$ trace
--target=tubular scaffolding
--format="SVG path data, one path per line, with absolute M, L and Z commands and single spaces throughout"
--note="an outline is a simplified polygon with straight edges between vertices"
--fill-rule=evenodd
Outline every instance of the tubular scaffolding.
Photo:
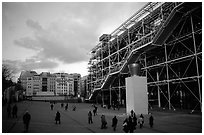
M 202 85 L 201 81 L 202 77 L 202 3 L 184 2 L 186 3 L 176 2 L 158 2 L 156 3 L 147 3 L 142 9 L 137 12 L 110 34 L 104 34 L 99 38 L 99 42 L 91 51 L 92 55 L 89 62 L 88 88 L 90 95 L 89 99 L 99 103 L 112 105 L 117 103 L 125 105 L 125 78 L 130 76 L 127 66 L 128 64 L 139 61 L 142 65 L 142 75 L 147 77 L 148 89 L 149 107 L 159 107 L 171 109 L 193 109 L 201 110 L 202 102 L 201 90 Z

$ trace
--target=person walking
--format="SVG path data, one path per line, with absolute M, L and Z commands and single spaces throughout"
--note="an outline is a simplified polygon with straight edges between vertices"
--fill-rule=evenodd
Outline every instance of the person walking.
M 29 125 L 31 118 L 31 116 L 27 110 L 26 112 L 23 116 L 24 130 L 24 132 L 28 132 Z
M 61 104 L 61 108 L 63 108 L 64 104 L 62 102 Z
M 93 112 L 94 116 L 97 115 L 97 106 L 94 105 L 94 109 Z
M 58 110 L 55 117 L 56 124 L 55 122 L 56 125 L 58 121 L 60 125 L 61 123 L 60 118 L 61 116 Z
M 130 115 L 133 123 L 134 129 L 136 129 L 137 123 L 137 118 L 135 113 L 132 109 L 131 111 L 131 115 Z
M 138 120 L 138 122 L 140 126 L 140 128 L 142 128 L 144 123 L 144 118 L 142 114 L 141 114 Z
M 92 115 L 91 111 L 89 111 L 88 116 L 88 123 L 91 124 L 93 123 L 92 119 Z
M 153 123 L 154 119 L 151 113 L 149 119 L 149 124 L 151 128 L 153 127 Z
M 116 131 L 117 124 L 118 120 L 115 115 L 114 118 L 112 120 L 112 126 L 114 131 Z
M 133 120 L 130 115 L 129 117 L 129 122 L 128 126 L 130 134 L 131 133 L 133 133 L 135 128 Z
M 123 123 L 123 131 L 126 133 L 130 132 L 129 131 L 129 125 L 128 118 L 126 118 Z
M 11 107 L 10 102 L 7 107 L 7 117 L 10 118 L 11 118 Z
M 68 108 L 68 103 L 66 103 L 65 108 L 66 111 Z
M 16 103 L 13 107 L 12 111 L 13 119 L 14 117 L 17 118 L 17 113 L 18 109 Z
M 130 116 L 133 117 L 136 115 L 134 111 L 132 109 L 131 111 L 130 114 L 131 112 Z
M 102 125 L 101 123 L 101 129 L 103 129 L 107 128 L 106 124 L 107 126 L 107 122 L 105 118 L 105 115 L 102 115 L 101 117 L 101 121 Z
M 53 104 L 52 102 L 50 108 L 51 106 L 51 110 L 53 110 L 54 105 Z

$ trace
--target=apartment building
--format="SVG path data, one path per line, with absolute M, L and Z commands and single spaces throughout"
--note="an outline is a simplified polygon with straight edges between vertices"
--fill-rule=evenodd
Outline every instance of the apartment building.
M 55 81 L 56 79 L 55 83 L 55 87 L 56 95 L 68 95 L 73 96 L 74 94 L 74 79 L 69 77 L 68 73 L 55 73 L 56 78 Z
M 49 82 L 50 72 L 42 72 L 40 75 L 40 76 L 42 80 L 42 92 L 48 92 L 50 90 L 50 86 Z
M 51 85 L 49 86 L 50 90 L 49 91 L 54 93 L 55 96 L 56 94 L 56 75 L 54 74 L 50 74 L 50 76 L 48 80 L 50 82 L 47 84 Z
M 40 75 L 35 75 L 32 77 L 33 87 L 33 95 L 35 95 L 41 91 L 42 87 L 42 81 Z
M 33 76 L 38 74 L 34 71 L 22 71 L 19 78 L 20 83 L 24 90 L 28 89 L 27 88 L 27 78 L 29 77 L 33 77 Z
M 80 87 L 81 75 L 79 74 L 58 73 L 54 73 L 52 74 L 49 72 L 43 72 L 38 75 L 35 71 L 22 71 L 21 75 L 20 75 L 19 79 L 26 92 L 26 96 L 39 96 L 44 95 L 42 96 L 49 95 L 60 95 L 77 96 L 80 91 L 81 88 Z
M 33 96 L 33 77 L 27 77 L 27 85 L 26 92 L 26 96 Z
M 72 73 L 74 74 L 70 74 L 70 78 L 73 78 L 74 80 L 74 96 L 77 96 L 81 94 L 81 75 L 77 73 Z

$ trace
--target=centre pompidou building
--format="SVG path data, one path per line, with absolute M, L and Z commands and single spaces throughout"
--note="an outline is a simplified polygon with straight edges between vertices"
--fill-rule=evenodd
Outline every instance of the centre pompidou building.
M 125 105 L 126 97 L 125 82 L 125 78 L 130 76 L 128 65 L 132 63 L 139 62 L 141 65 L 141 75 L 147 77 L 148 99 L 149 107 L 159 107 L 171 109 L 182 109 L 201 110 L 202 106 L 202 2 L 152 2 L 147 4 L 122 24 L 110 34 L 104 34 L 99 38 L 99 42 L 91 51 L 91 57 L 89 63 L 88 87 L 89 93 L 89 100 L 98 103 L 111 105 L 117 103 L 121 105 Z

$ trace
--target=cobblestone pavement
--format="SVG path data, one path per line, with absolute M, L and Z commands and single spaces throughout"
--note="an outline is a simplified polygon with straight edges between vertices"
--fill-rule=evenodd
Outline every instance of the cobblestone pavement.
M 67 111 L 64 110 L 64 108 L 61 108 L 60 103 L 54 104 L 54 110 L 50 110 L 50 102 L 28 101 L 17 102 L 18 110 L 18 118 L 7 118 L 6 110 L 6 106 L 2 106 L 2 133 L 23 133 L 23 124 L 22 117 L 26 110 L 30 111 L 31 116 L 31 120 L 28 133 L 124 133 L 122 129 L 122 124 L 124 120 L 127 116 L 125 113 L 125 108 L 121 108 L 120 110 L 117 110 L 102 108 L 98 105 L 98 115 L 93 117 L 93 124 L 88 124 L 88 111 L 94 109 L 91 104 L 81 103 L 70 103 Z M 150 129 L 148 122 L 148 115 L 144 115 L 145 122 L 143 130 L 138 128 L 133 132 L 138 133 L 202 133 L 202 114 L 192 114 L 176 112 L 160 111 L 152 111 L 154 118 L 154 127 Z M 103 113 L 105 115 L 108 123 L 108 129 L 100 129 L 101 124 L 100 117 Z M 117 115 L 118 123 L 116 131 L 114 132 L 111 126 L 113 116 Z M 56 125 L 54 120 L 56 111 L 59 111 L 61 114 L 61 124 Z M 75 105 L 77 107 L 76 111 L 72 111 L 72 105 Z

